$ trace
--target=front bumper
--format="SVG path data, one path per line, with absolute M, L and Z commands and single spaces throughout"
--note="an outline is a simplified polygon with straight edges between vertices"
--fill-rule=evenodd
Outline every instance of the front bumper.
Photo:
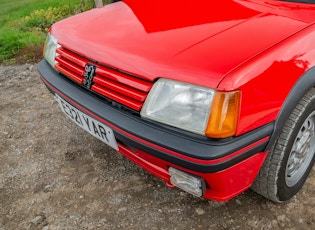
M 206 183 L 206 189 L 203 196 L 207 198 L 222 201 L 230 199 L 250 187 L 258 172 L 266 156 L 265 148 L 273 129 L 272 123 L 244 135 L 227 139 L 219 140 L 213 140 L 197 135 L 178 130 L 171 129 L 144 120 L 139 117 L 121 110 L 114 108 L 96 95 L 91 94 L 85 89 L 72 82 L 56 72 L 44 59 L 38 65 L 38 69 L 41 75 L 43 81 L 51 92 L 56 93 L 78 109 L 113 129 L 118 143 L 119 152 L 161 179 L 165 180 L 168 186 L 173 187 L 170 182 L 170 176 L 168 172 L 168 167 L 174 167 L 200 177 L 204 179 Z

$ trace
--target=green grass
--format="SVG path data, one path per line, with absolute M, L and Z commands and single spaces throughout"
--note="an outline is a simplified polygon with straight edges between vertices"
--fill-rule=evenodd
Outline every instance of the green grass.
M 0 0 L 0 64 L 10 64 L 18 62 L 36 61 L 36 55 L 41 55 L 41 48 L 44 42 L 48 28 L 53 22 L 69 16 L 89 9 L 94 6 L 94 0 L 28 0 L 18 1 Z

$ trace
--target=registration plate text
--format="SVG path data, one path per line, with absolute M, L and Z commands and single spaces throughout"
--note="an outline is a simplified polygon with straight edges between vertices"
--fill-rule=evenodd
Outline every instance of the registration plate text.
M 75 107 L 70 104 L 62 98 L 59 95 L 55 94 L 55 97 L 65 115 L 82 128 L 88 132 L 95 137 L 102 141 L 116 150 L 118 150 L 118 148 L 116 140 L 112 129 L 102 123 L 91 117 L 82 112 Z

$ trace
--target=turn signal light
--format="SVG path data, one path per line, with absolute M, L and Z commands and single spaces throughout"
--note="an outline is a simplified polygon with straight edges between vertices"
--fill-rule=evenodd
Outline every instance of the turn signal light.
M 226 138 L 235 135 L 236 131 L 239 112 L 240 95 L 240 91 L 226 92 L 219 92 L 217 91 L 214 96 L 213 102 L 212 104 L 211 113 L 206 130 L 205 131 L 206 136 L 213 138 Z

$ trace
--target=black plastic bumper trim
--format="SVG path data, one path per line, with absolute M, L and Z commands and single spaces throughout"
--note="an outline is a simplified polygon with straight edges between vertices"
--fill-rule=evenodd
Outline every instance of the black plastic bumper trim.
M 271 123 L 241 136 L 220 140 L 207 139 L 203 137 L 184 135 L 180 135 L 180 132 L 172 132 L 169 130 L 152 123 L 145 121 L 138 117 L 116 109 L 105 103 L 99 98 L 93 95 L 83 88 L 74 83 L 67 80 L 61 75 L 56 72 L 44 59 L 37 66 L 39 71 L 42 76 L 43 80 L 47 82 L 46 86 L 54 93 L 54 88 L 62 93 L 61 97 L 65 96 L 97 116 L 107 121 L 114 126 L 119 128 L 128 133 L 146 141 L 186 156 L 199 160 L 216 160 L 229 155 L 269 136 L 272 132 L 274 124 Z M 139 142 L 119 132 L 113 128 L 116 138 L 127 145 L 132 146 L 154 156 L 185 168 L 200 172 L 213 172 L 220 171 L 240 162 L 255 154 L 263 151 L 268 143 L 268 141 L 263 142 L 252 148 L 224 161 L 217 164 L 201 164 L 183 159 L 161 151 L 152 147 Z

